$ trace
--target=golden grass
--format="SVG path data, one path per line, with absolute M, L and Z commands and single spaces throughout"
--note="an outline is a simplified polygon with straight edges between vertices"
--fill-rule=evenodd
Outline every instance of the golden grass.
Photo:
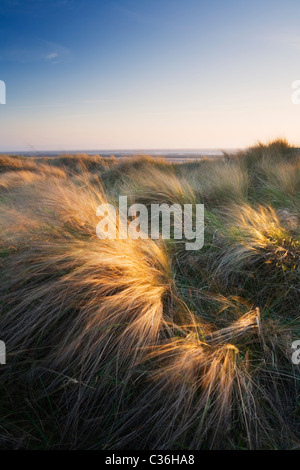
M 7 418 L 1 423 L 0 445 L 5 448 L 108 448 L 113 449 L 294 448 L 300 445 L 297 427 L 297 372 L 291 362 L 290 345 L 299 332 L 299 221 L 297 212 L 282 204 L 289 196 L 297 198 L 298 164 L 293 151 L 284 143 L 253 149 L 238 157 L 175 166 L 146 157 L 109 162 L 98 156 L 65 156 L 52 160 L 0 157 L 0 247 L 1 281 L 0 336 L 7 344 L 7 366 L 3 369 L 0 404 Z M 122 240 L 98 239 L 96 210 L 99 203 L 114 202 L 120 194 L 129 196 L 133 201 L 146 203 L 205 203 L 208 207 L 206 215 L 206 242 L 202 251 L 183 254 L 182 247 L 166 245 L 160 240 Z M 263 182 L 276 188 L 276 207 L 262 199 Z M 276 166 L 270 160 L 274 153 Z

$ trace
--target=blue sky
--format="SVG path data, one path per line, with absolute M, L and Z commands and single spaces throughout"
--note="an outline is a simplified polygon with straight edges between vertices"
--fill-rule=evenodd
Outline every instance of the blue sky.
M 0 106 L 0 150 L 139 149 L 172 148 L 228 148 L 249 146 L 258 140 L 266 140 L 282 136 L 299 145 L 300 107 L 291 102 L 291 83 L 300 78 L 300 0 L 272 1 L 212 0 L 208 1 L 192 0 L 0 0 L 0 80 L 5 80 L 7 93 L 6 104 Z

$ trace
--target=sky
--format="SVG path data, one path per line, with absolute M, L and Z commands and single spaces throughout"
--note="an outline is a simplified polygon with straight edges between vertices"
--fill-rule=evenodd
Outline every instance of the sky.
M 205 0 L 0 0 L 0 79 L 6 84 L 6 104 L 0 104 L 0 151 L 20 151 L 116 149 L 164 149 L 239 148 L 285 136 L 292 144 L 300 146 L 300 106 L 292 102 L 292 83 L 300 78 L 300 0 Z

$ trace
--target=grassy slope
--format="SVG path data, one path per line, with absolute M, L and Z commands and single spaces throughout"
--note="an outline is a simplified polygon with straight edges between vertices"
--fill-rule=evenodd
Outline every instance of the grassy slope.
M 147 157 L 118 161 L 83 155 L 46 159 L 34 159 L 0 156 L 0 248 L 1 278 L 0 337 L 7 345 L 7 365 L 0 368 L 0 447 L 5 448 L 111 448 L 189 449 L 208 448 L 299 448 L 299 366 L 292 365 L 292 340 L 299 339 L 300 261 L 300 153 L 281 140 L 267 145 L 259 145 L 236 156 L 227 155 L 221 160 L 174 165 Z M 181 241 L 99 240 L 96 236 L 96 207 L 103 202 L 115 203 L 119 195 L 128 195 L 130 202 L 155 203 L 205 203 L 205 245 L 201 251 L 186 252 Z

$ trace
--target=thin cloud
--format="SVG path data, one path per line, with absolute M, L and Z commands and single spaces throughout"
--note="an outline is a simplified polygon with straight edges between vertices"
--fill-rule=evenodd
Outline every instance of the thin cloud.
M 148 15 L 142 14 L 139 12 L 120 5 L 120 4 L 116 3 L 112 3 L 112 6 L 115 11 L 120 14 L 137 23 L 150 25 L 157 24 L 158 20 L 158 18 Z
M 297 33 L 287 33 L 285 34 L 279 34 L 275 36 L 271 36 L 267 38 L 269 41 L 280 44 L 289 46 L 289 47 L 300 50 L 300 35 Z
M 53 52 L 47 55 L 46 56 L 45 58 L 48 60 L 52 60 L 57 58 L 59 56 L 57 52 Z
M 107 102 L 109 102 L 112 100 L 104 99 L 84 99 L 82 100 L 81 100 L 77 103 L 84 104 L 95 104 Z
M 278 46 L 286 46 L 289 48 L 300 50 L 300 34 L 297 32 L 283 31 L 275 35 L 271 34 L 265 34 L 264 32 L 258 33 L 254 35 L 247 35 L 249 36 L 243 34 L 238 36 L 233 36 L 233 38 L 239 40 L 243 39 L 244 40 L 251 39 L 251 41 L 256 41 L 257 43 L 262 42 L 272 44 Z
M 72 7 L 74 4 L 74 0 L 48 0 L 46 3 L 45 0 L 26 0 L 26 2 L 18 0 L 1 0 L 1 5 L 2 9 L 5 9 L 7 13 L 12 14 L 24 14 L 29 15 L 35 13 L 41 13 L 45 11 L 45 9 L 49 10 L 50 9 L 54 9 L 64 7 Z
M 40 39 L 32 38 L 27 44 L 11 47 L 0 47 L 0 62 L 5 61 L 19 63 L 23 64 L 36 62 L 47 61 L 50 63 L 57 63 L 66 59 L 70 53 L 69 49 L 61 45 Z M 22 44 L 22 40 L 20 37 L 19 43 Z

